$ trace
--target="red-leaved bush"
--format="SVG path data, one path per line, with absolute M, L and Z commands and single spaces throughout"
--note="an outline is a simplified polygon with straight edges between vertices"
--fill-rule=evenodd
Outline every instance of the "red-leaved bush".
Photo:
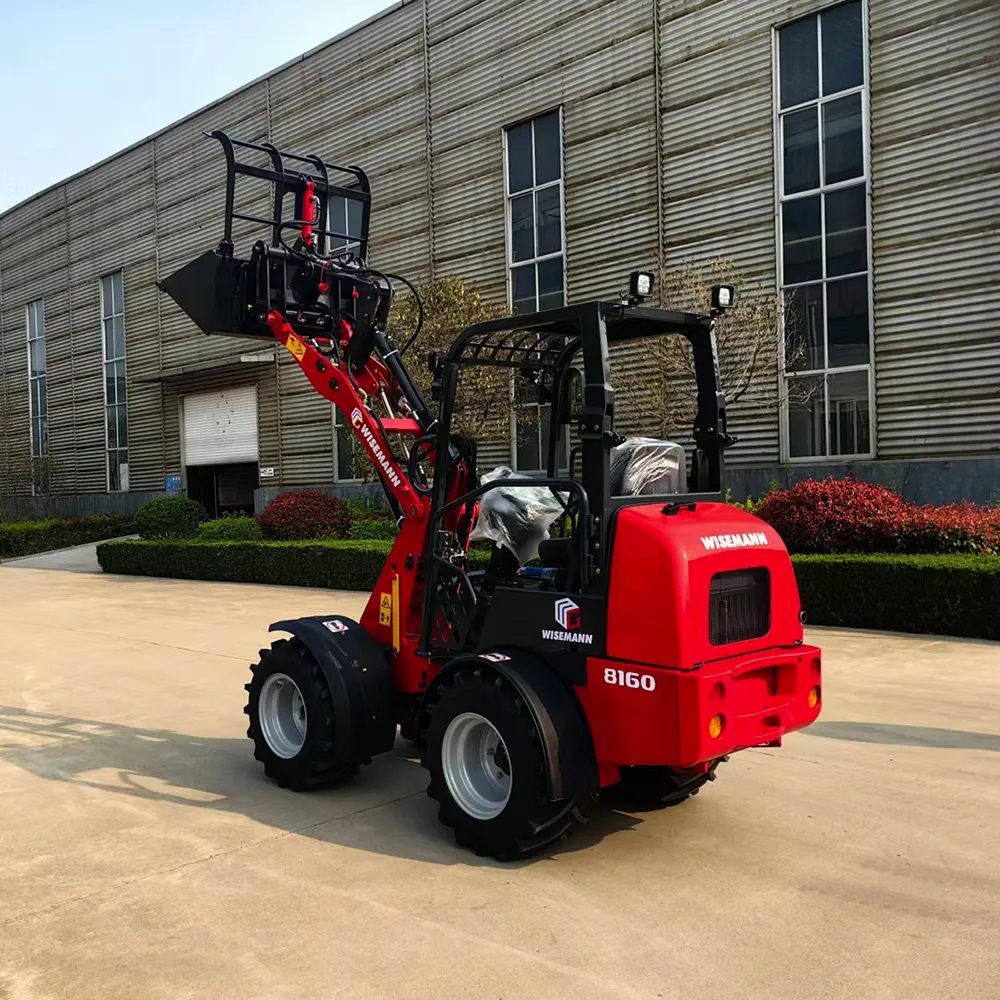
M 315 491 L 307 491 L 279 494 L 258 517 L 265 539 L 284 540 L 300 540 L 321 538 L 348 538 L 350 529 L 350 510 L 345 501 Z
M 887 487 L 868 483 L 850 477 L 845 479 L 807 480 L 788 489 L 772 491 L 754 509 L 754 514 L 773 526 L 793 553 L 905 552 L 912 553 L 944 553 L 957 552 L 994 553 L 1000 551 L 1000 510 L 965 503 L 936 508 L 931 506 L 917 507 Z
M 900 550 L 913 553 L 945 553 L 962 552 L 986 554 L 991 553 L 1000 553 L 1000 508 L 980 507 L 967 501 L 938 508 L 926 506 L 913 509 L 906 526 L 906 530 L 901 539 Z
M 851 479 L 828 479 L 820 481 L 808 479 L 788 489 L 771 491 L 754 510 L 755 515 L 774 526 L 791 552 L 838 553 L 842 552 L 895 551 L 900 528 L 909 506 L 902 497 L 886 487 Z

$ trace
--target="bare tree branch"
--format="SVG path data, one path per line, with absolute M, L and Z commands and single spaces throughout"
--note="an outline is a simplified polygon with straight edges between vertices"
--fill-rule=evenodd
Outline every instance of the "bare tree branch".
M 778 364 L 779 330 L 791 320 L 791 309 L 776 292 L 753 286 L 732 260 L 716 259 L 701 267 L 688 263 L 678 269 L 660 268 L 661 280 L 653 301 L 661 307 L 703 314 L 708 309 L 712 285 L 729 284 L 736 288 L 736 305 L 716 320 L 716 335 L 722 388 L 730 405 L 745 400 L 764 413 L 776 413 L 779 407 Z M 645 352 L 637 373 L 634 359 L 618 361 L 615 367 L 632 369 L 632 378 L 619 378 L 627 423 L 647 433 L 663 437 L 682 435 L 690 430 L 696 410 L 697 389 L 693 357 L 688 341 L 680 337 L 664 337 L 644 342 Z M 781 387 L 794 403 L 800 388 L 793 383 L 791 388 Z M 801 338 L 789 339 L 797 345 Z

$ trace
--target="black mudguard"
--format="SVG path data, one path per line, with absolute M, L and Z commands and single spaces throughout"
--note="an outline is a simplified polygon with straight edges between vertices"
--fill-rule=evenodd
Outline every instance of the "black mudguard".
M 432 681 L 421 703 L 419 721 L 420 733 L 426 732 L 429 720 L 428 705 L 433 703 L 440 684 L 461 669 L 489 668 L 502 675 L 516 688 L 530 710 L 543 741 L 550 794 L 553 801 L 580 795 L 596 795 L 599 789 L 596 756 L 587 718 L 577 696 L 556 670 L 537 654 L 520 649 L 500 647 L 478 654 L 465 655 L 450 662 Z
M 385 651 L 357 622 L 343 616 L 327 615 L 280 621 L 271 625 L 269 631 L 288 632 L 302 642 L 316 659 L 327 681 L 333 701 L 337 757 L 356 764 L 370 763 L 373 756 L 393 749 L 397 725 L 393 712 L 393 691 L 390 667 Z

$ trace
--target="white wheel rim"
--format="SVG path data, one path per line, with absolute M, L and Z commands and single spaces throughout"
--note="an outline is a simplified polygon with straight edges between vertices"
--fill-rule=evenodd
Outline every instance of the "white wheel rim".
M 509 757 L 506 747 L 497 729 L 483 716 L 471 712 L 458 715 L 449 723 L 443 738 L 441 752 L 442 769 L 447 786 L 454 800 L 465 813 L 477 820 L 491 820 L 502 812 L 510 798 L 512 781 Z
M 304 745 L 307 729 L 307 714 L 304 699 L 296 683 L 287 674 L 277 673 L 267 678 L 262 688 L 258 702 L 258 715 L 261 731 L 268 746 L 275 755 L 283 759 L 291 759 L 299 753 Z

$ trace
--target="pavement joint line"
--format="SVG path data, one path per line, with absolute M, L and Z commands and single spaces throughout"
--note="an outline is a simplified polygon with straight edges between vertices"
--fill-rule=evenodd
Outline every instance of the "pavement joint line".
M 51 630 L 90 635 L 130 642 L 198 653 L 241 661 L 247 661 L 248 657 L 234 654 L 229 654 L 196 648 L 177 645 L 143 638 L 85 629 L 73 628 L 65 626 L 47 624 L 46 628 Z M 24 624 L 22 620 L 12 621 L 8 619 L 0 618 L 0 624 L 7 625 L 13 625 Z
M 321 820 L 288 830 L 279 831 L 272 835 L 250 841 L 188 861 L 141 875 L 120 879 L 109 885 L 32 910 L 22 912 L 0 920 L 0 928 L 19 921 L 30 919 L 43 914 L 53 913 L 65 907 L 107 894 L 116 894 L 133 886 L 231 855 L 327 825 L 335 823 L 424 794 L 423 791 L 417 791 L 333 817 Z

